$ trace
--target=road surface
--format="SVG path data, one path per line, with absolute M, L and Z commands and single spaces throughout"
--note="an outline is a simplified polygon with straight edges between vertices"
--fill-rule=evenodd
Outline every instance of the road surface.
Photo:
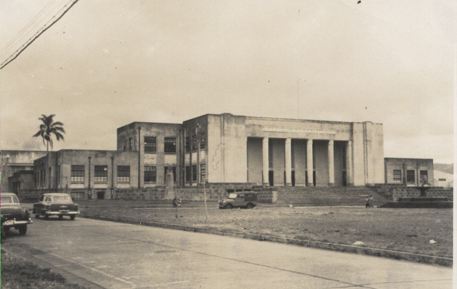
M 452 288 L 452 269 L 433 265 L 427 265 L 376 257 L 328 251 L 324 250 L 221 236 L 79 218 L 73 221 L 68 218 L 59 221 L 57 217 L 51 217 L 47 220 L 34 219 L 34 224 L 30 225 L 26 236 L 19 236 L 17 230 L 11 230 L 9 237 L 2 245 L 4 249 L 36 261 L 61 273 L 72 282 L 77 282 L 90 288 L 262 288 L 375 288 L 379 289 L 414 288 Z

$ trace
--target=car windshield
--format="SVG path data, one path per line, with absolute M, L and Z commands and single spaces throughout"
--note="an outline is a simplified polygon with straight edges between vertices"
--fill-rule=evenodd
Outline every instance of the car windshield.
M 71 196 L 54 196 L 53 197 L 52 201 L 55 202 L 72 202 L 71 198 L 69 197 Z
M 17 197 L 15 196 L 1 196 L 1 201 L 0 206 L 7 205 L 19 204 L 19 201 Z
M 228 196 L 229 199 L 235 199 L 237 196 L 237 194 L 235 193 L 230 193 Z

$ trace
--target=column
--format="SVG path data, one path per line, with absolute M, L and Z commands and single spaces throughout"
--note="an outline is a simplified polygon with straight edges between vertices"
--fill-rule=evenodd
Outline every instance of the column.
M 307 144 L 307 170 L 308 182 L 307 186 L 314 186 L 313 177 L 313 139 L 308 139 Z
M 348 141 L 346 147 L 346 172 L 347 184 L 348 186 L 352 186 L 354 183 L 353 176 L 352 153 L 352 141 Z
M 328 147 L 328 159 L 329 177 L 329 186 L 334 186 L 334 140 L 329 140 Z
M 286 186 L 291 186 L 292 184 L 292 180 L 291 176 L 292 166 L 291 157 L 292 159 L 291 144 L 291 138 L 287 138 L 285 141 L 285 162 L 286 182 Z
M 264 137 L 263 140 L 262 146 L 263 162 L 263 185 L 269 185 L 269 157 L 268 159 L 269 153 L 269 141 L 268 137 Z

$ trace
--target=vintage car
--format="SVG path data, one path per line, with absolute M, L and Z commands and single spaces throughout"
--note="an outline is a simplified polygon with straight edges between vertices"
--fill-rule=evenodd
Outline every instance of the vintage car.
M 19 200 L 16 194 L 6 192 L 2 192 L 1 195 L 1 204 L 0 202 L 2 225 L 4 234 L 7 234 L 11 228 L 18 229 L 21 235 L 25 235 L 27 231 L 27 225 L 34 222 L 31 220 L 29 211 L 21 205 Z
M 80 214 L 79 208 L 78 204 L 73 203 L 73 201 L 70 195 L 65 193 L 45 193 L 42 197 L 40 202 L 33 205 L 33 213 L 37 219 L 42 215 L 46 219 L 50 216 L 58 216 L 60 220 L 65 216 L 69 216 L 71 220 L 74 220 L 76 216 Z
M 239 207 L 251 209 L 257 205 L 257 193 L 253 192 L 245 191 L 244 192 L 240 192 L 230 193 L 229 194 L 226 199 L 222 200 L 219 201 L 219 208 L 222 209 L 230 209 L 235 207 Z

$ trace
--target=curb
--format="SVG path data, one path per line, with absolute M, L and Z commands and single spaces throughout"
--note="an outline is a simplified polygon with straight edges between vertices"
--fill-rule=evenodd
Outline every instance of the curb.
M 421 263 L 438 265 L 442 266 L 451 267 L 453 266 L 453 258 L 442 257 L 416 254 L 405 252 L 358 246 L 332 243 L 317 241 L 284 238 L 272 235 L 256 234 L 244 233 L 236 231 L 226 230 L 219 230 L 207 228 L 201 228 L 155 222 L 144 222 L 136 220 L 132 220 L 121 218 L 112 218 L 97 216 L 80 216 L 81 217 L 91 219 L 124 223 L 179 230 L 199 233 L 203 233 L 240 238 L 262 241 L 273 242 L 328 250 L 350 253 L 361 254 L 372 256 L 403 260 Z

